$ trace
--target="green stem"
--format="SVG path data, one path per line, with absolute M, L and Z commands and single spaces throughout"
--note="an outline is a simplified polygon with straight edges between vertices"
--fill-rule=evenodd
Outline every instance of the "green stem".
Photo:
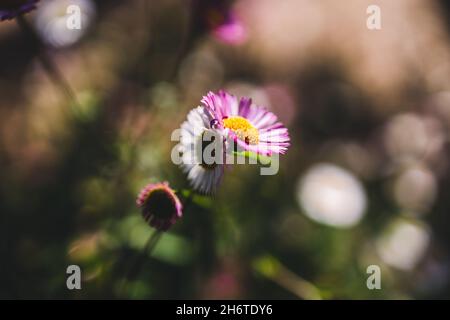
M 274 257 L 270 255 L 266 255 L 256 259 L 253 263 L 253 269 L 265 277 L 271 280 L 300 298 L 306 300 L 321 300 L 322 296 L 320 290 L 311 282 L 304 279 L 290 270 Z
M 157 244 L 161 238 L 163 232 L 159 230 L 155 230 L 149 238 L 140 254 L 137 257 L 135 261 L 131 267 L 126 274 L 122 282 L 121 289 L 122 297 L 128 283 L 136 279 L 139 275 L 146 259 L 153 251 Z

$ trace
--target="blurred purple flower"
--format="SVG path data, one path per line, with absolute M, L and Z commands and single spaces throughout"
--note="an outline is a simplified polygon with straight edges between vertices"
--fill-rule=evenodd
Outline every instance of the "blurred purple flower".
M 2 0 L 0 4 L 0 21 L 8 20 L 13 19 L 19 15 L 26 13 L 35 9 L 36 7 L 36 3 L 40 0 Z
M 197 3 L 199 10 L 201 28 L 206 30 L 214 35 L 216 39 L 226 43 L 236 45 L 244 43 L 247 38 L 247 31 L 244 25 L 235 12 L 232 7 L 232 1 L 226 0 L 193 0 Z
M 143 188 L 139 194 L 136 201 L 137 206 L 141 208 L 143 217 L 149 225 L 160 231 L 167 231 L 178 219 L 182 217 L 182 205 L 179 199 L 175 194 L 174 190 L 170 188 L 168 182 L 161 182 L 163 183 L 149 184 Z
M 218 39 L 226 43 L 237 45 L 245 42 L 247 38 L 247 32 L 244 26 L 234 15 L 230 13 L 229 15 L 229 19 L 219 26 L 214 29 L 213 33 L 216 37 Z
M 211 276 L 207 278 L 203 288 L 203 294 L 202 298 L 209 299 L 241 299 L 244 294 L 245 287 L 243 281 L 245 277 L 245 269 L 236 257 L 228 257 L 219 262 L 217 269 L 213 272 Z

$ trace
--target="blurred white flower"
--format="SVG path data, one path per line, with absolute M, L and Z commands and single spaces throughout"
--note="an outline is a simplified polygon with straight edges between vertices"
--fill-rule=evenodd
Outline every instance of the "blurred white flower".
M 350 172 L 332 164 L 322 163 L 314 166 L 300 180 L 297 187 L 297 199 L 299 203 L 304 209 L 307 216 L 316 221 L 324 224 L 336 227 L 350 227 L 358 223 L 363 216 L 365 212 L 367 204 L 367 198 L 363 187 L 359 180 Z
M 91 0 L 43 0 L 36 13 L 35 25 L 39 34 L 44 41 L 50 45 L 57 48 L 66 47 L 74 44 L 79 41 L 89 28 L 96 14 L 96 10 L 94 2 Z M 68 21 L 72 16 L 78 14 L 73 11 L 68 10 L 69 7 L 74 8 L 79 8 L 81 24 L 80 28 L 73 29 L 68 27 Z
M 390 224 L 386 229 L 386 230 L 376 242 L 376 248 L 379 255 L 384 262 L 389 265 L 398 269 L 408 271 L 414 268 L 424 255 L 429 245 L 430 239 L 430 232 L 425 225 L 417 221 L 413 222 L 405 219 L 401 219 Z
M 436 119 L 429 117 L 421 116 L 411 113 L 405 113 L 395 116 L 388 124 L 384 135 L 385 145 L 388 153 L 393 159 L 401 162 L 405 161 L 407 162 L 421 159 L 425 159 L 436 156 L 441 151 L 445 138 L 441 125 Z
M 428 104 L 431 108 L 434 114 L 436 114 L 437 118 L 441 120 L 448 131 L 450 128 L 450 91 L 441 91 L 431 95 Z M 447 138 L 448 140 L 448 135 Z
M 417 166 L 410 166 L 397 177 L 394 183 L 393 189 L 394 197 L 398 205 L 403 208 L 415 211 L 418 213 L 423 213 L 427 211 L 433 203 L 437 192 L 437 183 L 434 175 L 426 166 L 415 165 Z

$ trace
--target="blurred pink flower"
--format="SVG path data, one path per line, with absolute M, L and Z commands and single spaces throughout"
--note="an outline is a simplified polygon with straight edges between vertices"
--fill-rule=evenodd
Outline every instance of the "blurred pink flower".
M 245 27 L 242 22 L 231 13 L 229 13 L 228 19 L 221 25 L 220 25 L 213 30 L 213 33 L 217 39 L 229 44 L 238 45 L 244 43 L 247 39 L 247 31 Z
M 202 293 L 204 298 L 211 299 L 241 299 L 244 293 L 244 288 L 242 279 L 244 275 L 243 266 L 234 258 L 228 258 L 221 261 L 220 262 L 217 269 L 213 273 L 206 281 Z
M 167 182 L 161 182 L 163 183 L 149 184 L 143 188 L 139 194 L 136 201 L 137 206 L 142 209 L 142 214 L 144 218 L 149 224 L 151 226 L 161 231 L 167 231 L 178 219 L 182 217 L 182 205 L 179 199 L 175 194 L 174 190 L 172 190 Z
M 200 18 L 203 30 L 204 28 L 213 35 L 218 40 L 228 44 L 237 45 L 244 43 L 247 39 L 247 29 L 232 7 L 232 1 L 226 0 L 198 0 L 197 5 L 199 6 Z

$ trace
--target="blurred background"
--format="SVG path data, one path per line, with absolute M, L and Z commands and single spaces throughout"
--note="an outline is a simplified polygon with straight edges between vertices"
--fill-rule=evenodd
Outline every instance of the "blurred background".
M 231 1 L 181 0 L 148 1 L 41 0 L 37 9 L 24 16 L 30 28 L 20 27 L 15 20 L 0 22 L 0 298 L 79 299 L 118 298 L 155 299 L 247 299 L 385 299 L 450 298 L 450 189 L 449 154 L 450 120 L 450 6 L 446 0 L 346 0 L 243 0 Z M 273 176 L 260 176 L 258 166 L 236 166 L 226 174 L 219 193 L 212 198 L 197 195 L 181 220 L 162 237 L 152 253 L 147 256 L 138 277 L 121 290 L 122 279 L 152 233 L 135 206 L 136 195 L 147 183 L 167 180 L 177 191 L 188 186 L 185 175 L 171 161 L 171 134 L 208 91 L 222 88 L 240 96 L 249 96 L 278 115 L 290 131 L 292 145 L 280 162 L 280 172 Z M 73 263 L 82 269 L 82 291 L 66 289 L 66 268 Z M 373 3 L 381 8 L 381 30 L 368 30 L 366 8 Z M 372 264 L 381 267 L 381 290 L 368 290 L 366 268 Z M 82 29 L 71 30 L 66 27 L 68 5 L 81 7 Z

